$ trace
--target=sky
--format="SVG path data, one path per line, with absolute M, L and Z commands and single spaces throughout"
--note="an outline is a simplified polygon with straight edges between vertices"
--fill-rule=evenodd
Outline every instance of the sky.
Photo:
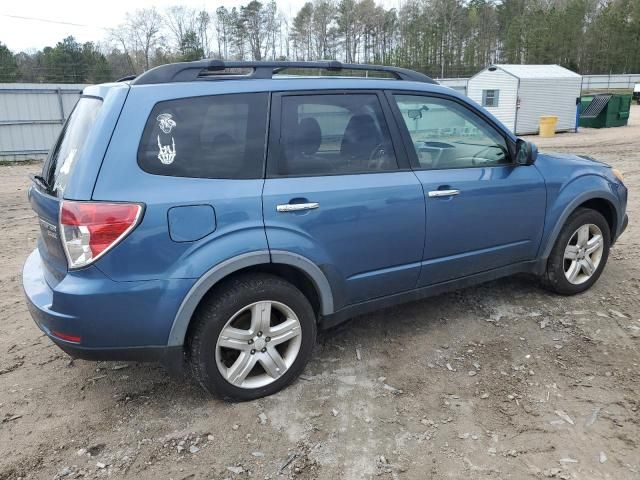
M 139 8 L 147 8 L 154 6 L 159 10 L 177 4 L 212 12 L 222 5 L 229 8 L 246 4 L 249 0 L 222 0 L 205 2 L 201 0 L 110 0 L 103 1 L 71 0 L 24 0 L 16 1 L 2 0 L 0 4 L 0 42 L 4 43 L 13 51 L 27 51 L 55 45 L 58 41 L 72 34 L 79 42 L 93 41 L 97 42 L 105 40 L 109 29 L 123 22 L 126 13 Z M 307 0 L 277 0 L 280 11 L 292 17 Z M 399 0 L 383 0 L 378 3 L 390 6 Z

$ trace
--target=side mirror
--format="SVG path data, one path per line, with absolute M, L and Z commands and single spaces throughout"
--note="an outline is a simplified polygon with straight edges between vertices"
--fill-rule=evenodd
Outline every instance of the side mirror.
M 536 160 L 538 152 L 537 146 L 531 142 L 518 138 L 516 145 L 516 165 L 533 165 Z

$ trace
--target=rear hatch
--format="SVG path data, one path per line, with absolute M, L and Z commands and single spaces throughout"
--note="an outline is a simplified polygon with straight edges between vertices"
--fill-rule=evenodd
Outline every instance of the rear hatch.
M 38 242 L 38 247 L 43 263 L 46 281 L 53 287 L 63 278 L 67 271 L 67 262 L 60 236 L 59 228 L 60 205 L 65 194 L 65 190 L 73 174 L 83 162 L 98 161 L 102 159 L 92 159 L 85 154 L 87 140 L 103 106 L 103 99 L 96 97 L 83 96 L 79 100 L 64 126 L 45 163 L 41 173 L 32 177 L 33 185 L 29 192 L 29 198 L 33 209 L 39 217 L 41 236 Z

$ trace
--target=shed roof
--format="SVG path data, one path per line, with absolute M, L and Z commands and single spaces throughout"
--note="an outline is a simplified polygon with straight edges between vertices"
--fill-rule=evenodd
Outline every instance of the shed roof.
M 531 65 L 509 64 L 496 64 L 487 68 L 498 68 L 518 78 L 539 78 L 543 79 L 558 78 L 580 78 L 582 76 L 570 70 L 558 65 Z

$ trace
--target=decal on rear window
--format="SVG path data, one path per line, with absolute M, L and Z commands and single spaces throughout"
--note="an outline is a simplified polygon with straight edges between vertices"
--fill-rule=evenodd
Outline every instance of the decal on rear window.
M 171 113 L 160 113 L 156 118 L 159 127 L 163 133 L 167 134 L 171 133 L 172 129 L 177 126 L 176 122 L 173 119 Z
M 157 139 L 158 147 L 159 149 L 158 158 L 162 163 L 166 165 L 170 165 L 174 161 L 176 154 L 175 140 L 171 136 L 171 145 L 162 145 L 160 140 L 160 136 L 158 134 Z

